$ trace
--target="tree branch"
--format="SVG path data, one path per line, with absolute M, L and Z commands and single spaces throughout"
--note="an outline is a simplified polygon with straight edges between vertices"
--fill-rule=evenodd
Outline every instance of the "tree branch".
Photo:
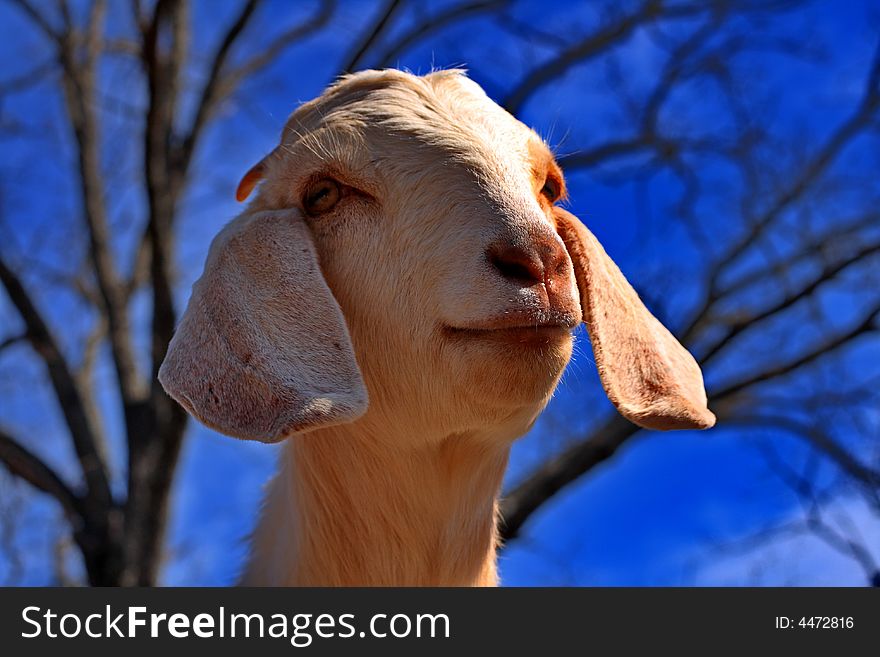
M 141 388 L 130 338 L 129 323 L 124 287 L 116 272 L 113 260 L 106 215 L 105 196 L 100 157 L 100 134 L 96 113 L 95 90 L 95 78 L 100 50 L 100 39 L 106 7 L 106 0 L 95 0 L 89 13 L 86 35 L 85 57 L 78 57 L 71 27 L 65 33 L 54 36 L 62 71 L 61 81 L 67 113 L 76 142 L 82 211 L 88 230 L 91 257 L 98 286 L 108 319 L 110 344 L 121 394 L 126 405 L 130 405 L 141 396 Z M 71 20 L 63 3 L 62 8 L 66 21 Z
M 149 229 L 147 228 L 139 239 L 133 259 L 132 271 L 126 286 L 126 294 L 129 299 L 142 285 L 148 281 L 150 269 L 151 255 L 151 242 Z
M 188 167 L 193 152 L 203 129 L 218 100 L 220 85 L 221 74 L 227 62 L 231 50 L 247 27 L 259 4 L 260 0 L 246 0 L 235 19 L 227 29 L 212 59 L 207 78 L 197 103 L 194 117 L 183 140 L 178 157 L 180 167 L 185 171 Z
M 817 491 L 814 481 L 808 476 L 795 471 L 771 452 L 770 464 L 776 474 L 798 497 L 799 501 L 804 508 L 805 518 L 804 527 L 831 547 L 844 554 L 850 556 L 863 568 L 867 580 L 874 585 L 880 577 L 880 572 L 869 549 L 833 528 L 823 518 L 823 503 L 828 496 L 828 491 Z
M 876 492 L 880 485 L 880 471 L 873 469 L 862 463 L 852 454 L 827 433 L 817 427 L 808 425 L 788 417 L 759 413 L 761 414 L 737 414 L 726 419 L 725 426 L 729 427 L 736 426 L 771 427 L 796 436 L 806 441 L 837 464 L 847 475 Z
M 84 395 L 80 389 L 72 372 L 49 329 L 21 282 L 12 270 L 0 258 L 0 281 L 25 324 L 29 341 L 47 367 L 51 383 L 66 421 L 88 489 L 89 498 L 105 508 L 110 506 L 111 495 L 105 467 L 97 447 L 100 442 L 89 417 Z
M 355 71 L 368 51 L 378 40 L 382 35 L 393 19 L 396 13 L 402 5 L 401 0 L 389 0 L 384 9 L 378 15 L 372 26 L 367 30 L 364 36 L 354 48 L 346 59 L 346 63 L 340 69 L 342 73 L 349 73 Z
M 839 348 L 848 344 L 856 338 L 862 335 L 877 329 L 874 324 L 880 314 L 880 303 L 869 310 L 867 314 L 853 327 L 815 346 L 806 353 L 775 367 L 769 368 L 759 373 L 729 385 L 710 394 L 710 401 L 721 401 L 731 397 L 752 386 L 770 381 L 790 373 Z
M 564 487 L 609 458 L 626 442 L 642 429 L 616 414 L 588 438 L 575 444 L 559 455 L 545 463 L 523 481 L 502 497 L 501 508 L 500 539 L 508 541 L 517 537 L 526 521 L 548 500 Z
M 336 4 L 335 0 L 323 0 L 318 11 L 302 23 L 291 28 L 273 39 L 260 52 L 236 67 L 229 70 L 219 78 L 214 95 L 214 106 L 222 100 L 232 94 L 238 86 L 245 78 L 258 72 L 270 64 L 286 49 L 297 42 L 309 36 L 326 25 L 333 16 Z M 211 116 L 209 111 L 205 116 Z
M 27 332 L 24 333 L 10 336 L 0 341 L 0 353 L 6 349 L 14 345 L 28 340 L 28 336 Z
M 39 29 L 51 40 L 55 42 L 60 41 L 61 35 L 55 29 L 47 17 L 42 14 L 27 0 L 12 0 L 13 3 L 18 6 Z
M 246 61 L 236 68 L 229 71 L 223 80 L 222 84 L 224 91 L 223 96 L 228 95 L 238 84 L 244 78 L 257 72 L 267 66 L 287 48 L 291 45 L 315 32 L 327 24 L 334 13 L 336 4 L 335 0 L 323 0 L 319 10 L 312 16 L 302 23 L 289 29 L 274 39 L 258 54 Z
M 736 337 L 745 331 L 789 308 L 801 300 L 809 296 L 824 283 L 831 281 L 838 274 L 847 268 L 867 258 L 880 252 L 880 243 L 868 245 L 860 249 L 855 253 L 834 263 L 826 264 L 819 273 L 809 280 L 803 283 L 797 291 L 785 296 L 776 303 L 758 311 L 739 317 L 734 321 L 726 325 L 723 334 L 699 356 L 699 362 L 703 365 L 720 352 Z
M 397 59 L 411 47 L 425 38 L 442 30 L 454 22 L 509 5 L 511 0 L 481 0 L 476 2 L 464 3 L 450 7 L 434 15 L 415 25 L 386 47 L 375 59 L 377 67 L 382 68 L 393 66 L 397 63 Z
M 142 64 L 148 81 L 148 105 L 145 122 L 143 155 L 148 205 L 147 234 L 149 239 L 150 275 L 152 286 L 151 361 L 150 394 L 155 396 L 158 385 L 156 375 L 172 335 L 176 318 L 172 287 L 171 257 L 172 247 L 172 224 L 179 195 L 185 183 L 185 176 L 173 168 L 174 157 L 172 153 L 173 125 L 177 91 L 176 80 L 185 63 L 185 42 L 188 37 L 184 5 L 178 0 L 159 0 L 154 9 L 152 19 L 143 37 Z M 162 42 L 161 35 L 166 28 L 170 30 L 170 45 L 167 53 L 161 52 Z M 139 430 L 130 436 L 130 444 L 138 443 L 145 432 Z
M 772 263 L 765 268 L 759 268 L 742 275 L 724 286 L 718 288 L 717 295 L 719 300 L 728 297 L 734 293 L 748 289 L 751 285 L 764 281 L 770 275 L 781 271 L 793 269 L 818 253 L 840 247 L 846 244 L 855 243 L 861 240 L 859 233 L 873 226 L 877 226 L 880 221 L 880 214 L 872 210 L 854 221 L 850 219 L 843 221 L 839 225 L 812 238 L 799 247 L 797 251 L 783 260 Z
M 40 459 L 24 447 L 4 430 L 0 428 L 0 460 L 12 474 L 26 481 L 37 489 L 51 496 L 60 503 L 66 515 L 76 529 L 84 523 L 83 506 L 82 502 L 79 498 L 55 472 Z
M 54 59 L 50 59 L 31 68 L 22 74 L 14 76 L 0 82 L 0 95 L 14 93 L 31 87 L 38 84 L 51 74 L 56 72 L 57 63 Z
M 865 91 L 856 111 L 839 126 L 810 160 L 800 171 L 793 182 L 752 224 L 751 228 L 714 264 L 711 282 L 714 286 L 723 270 L 738 259 L 751 244 L 758 239 L 767 227 L 810 188 L 825 172 L 836 159 L 844 148 L 863 130 L 868 127 L 880 107 L 880 90 L 873 81 L 874 69 L 872 69 Z M 876 61 L 880 61 L 880 45 L 878 45 Z
M 567 47 L 550 60 L 536 67 L 521 80 L 508 95 L 502 104 L 510 113 L 516 115 L 531 95 L 565 73 L 572 67 L 587 61 L 628 38 L 639 27 L 650 22 L 664 18 L 682 18 L 697 15 L 705 11 L 706 7 L 700 5 L 668 7 L 660 0 L 647 0 L 636 11 L 623 15 L 588 35 L 575 44 Z
M 795 177 L 794 182 L 787 187 L 756 220 L 752 221 L 749 229 L 727 249 L 726 253 L 713 264 L 710 269 L 708 289 L 701 305 L 693 314 L 687 326 L 682 332 L 683 340 L 689 341 L 701 327 L 714 304 L 720 297 L 718 286 L 722 273 L 744 253 L 784 211 L 804 195 L 836 159 L 842 150 L 863 130 L 869 126 L 880 102 L 880 92 L 872 99 L 873 92 L 869 92 L 867 96 L 860 102 L 858 110 L 839 126 Z

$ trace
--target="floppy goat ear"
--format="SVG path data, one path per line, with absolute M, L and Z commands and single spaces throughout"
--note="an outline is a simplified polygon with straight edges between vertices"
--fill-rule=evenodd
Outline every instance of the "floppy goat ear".
M 584 318 L 591 340 L 598 370 L 607 395 L 624 417 L 645 428 L 662 430 L 708 428 L 714 425 L 715 417 L 708 409 L 701 371 L 693 357 L 645 307 L 633 289 L 596 239 L 574 215 L 557 208 L 554 215 L 559 233 L 571 257 L 580 294 Z
M 191 299 L 158 374 L 165 391 L 205 425 L 238 438 L 275 442 L 296 433 L 354 420 L 367 409 L 367 394 L 343 315 L 321 273 L 311 236 L 298 210 L 245 213 L 234 220 L 213 240 L 202 277 L 195 283 Z

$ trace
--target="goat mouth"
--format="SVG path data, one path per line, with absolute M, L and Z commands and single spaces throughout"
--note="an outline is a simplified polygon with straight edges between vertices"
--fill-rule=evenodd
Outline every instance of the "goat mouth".
M 461 340 L 483 340 L 508 344 L 543 345 L 558 343 L 571 338 L 572 328 L 564 324 L 502 326 L 496 327 L 463 327 L 443 326 L 443 333 L 448 337 Z
M 567 310 L 551 308 L 538 310 L 515 309 L 506 311 L 502 314 L 479 321 L 458 325 L 447 324 L 442 327 L 443 334 L 448 338 L 462 340 L 476 340 L 533 345 L 561 344 L 571 339 L 572 331 L 580 324 L 580 318 Z

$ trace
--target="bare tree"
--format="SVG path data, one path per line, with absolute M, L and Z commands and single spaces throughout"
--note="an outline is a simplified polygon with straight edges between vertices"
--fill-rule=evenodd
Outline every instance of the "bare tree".
M 710 406 L 717 412 L 719 428 L 747 433 L 762 430 L 791 435 L 803 443 L 805 449 L 841 475 L 846 490 L 867 497 L 879 520 L 880 471 L 875 441 L 879 429 L 868 416 L 880 401 L 877 358 L 853 363 L 853 351 L 876 348 L 880 317 L 880 216 L 874 207 L 880 191 L 876 169 L 862 178 L 840 162 L 861 143 L 876 143 L 880 116 L 880 42 L 864 72 L 862 91 L 847 117 L 816 143 L 780 143 L 777 135 L 766 133 L 755 110 L 744 105 L 733 64 L 738 51 L 756 46 L 756 40 L 729 28 L 721 8 L 685 39 L 671 44 L 667 63 L 654 88 L 632 101 L 634 132 L 563 157 L 566 168 L 614 169 L 617 161 L 638 154 L 648 158 L 648 163 L 625 175 L 651 177 L 664 168 L 678 177 L 683 192 L 675 210 L 705 261 L 697 269 L 701 286 L 696 303 L 676 310 L 687 319 L 676 327 L 678 336 L 696 356 L 707 375 Z M 647 433 L 614 415 L 586 435 L 579 437 L 512 488 L 503 503 L 504 535 L 508 541 L 518 537 L 529 519 L 560 490 L 614 455 L 624 444 Z M 689 79 L 714 80 L 735 122 L 729 135 L 696 136 L 664 133 L 662 113 L 677 84 Z M 742 181 L 737 196 L 723 201 L 736 211 L 723 213 L 727 234 L 697 217 L 713 196 L 698 168 L 712 158 L 729 162 Z M 866 570 L 866 582 L 877 583 L 876 556 L 866 547 L 843 537 L 822 521 L 822 502 L 809 493 L 810 480 L 801 478 L 796 490 L 810 503 L 802 525 L 852 557 Z M 567 51 L 529 77 L 535 84 L 567 61 Z M 762 46 L 803 55 L 803 46 L 784 40 Z M 837 200 L 847 197 L 858 199 L 843 215 Z M 730 363 L 737 358 L 750 366 L 730 375 Z M 625 29 L 638 13 L 620 20 L 616 29 Z M 799 327 L 810 327 L 808 340 L 795 335 Z M 514 109 L 520 102 L 516 90 L 508 101 Z M 831 306 L 826 300 L 831 294 L 844 297 Z M 663 315 L 669 310 L 655 300 L 653 305 Z
M 155 582 L 160 562 L 170 488 L 187 422 L 186 413 L 166 396 L 155 378 L 177 319 L 173 296 L 174 229 L 182 196 L 187 188 L 193 155 L 220 103 L 247 77 L 265 67 L 286 48 L 326 25 L 333 11 L 332 3 L 320 3 L 316 12 L 265 44 L 257 54 L 232 64 L 230 54 L 258 8 L 257 0 L 245 2 L 214 48 L 192 112 L 181 109 L 191 36 L 188 3 L 171 0 L 159 0 L 149 9 L 132 2 L 133 22 L 136 28 L 130 39 L 109 41 L 104 27 L 108 4 L 102 0 L 91 3 L 88 14 L 79 22 L 66 2 L 60 3 L 57 14 L 24 0 L 15 3 L 52 48 L 52 68 L 65 103 L 67 127 L 74 137 L 77 155 L 76 178 L 81 216 L 88 238 L 89 270 L 86 284 L 100 320 L 100 338 L 110 345 L 124 421 L 127 452 L 127 479 L 124 497 L 114 496 L 99 446 L 105 442 L 88 381 L 89 372 L 74 372 L 35 300 L 13 268 L 0 261 L 0 279 L 24 326 L 21 336 L 44 362 L 76 452 L 83 482 L 74 488 L 9 433 L 0 433 L 0 457 L 10 470 L 59 502 L 70 523 L 92 585 L 147 585 Z M 143 157 L 142 182 L 146 198 L 146 217 L 129 276 L 124 275 L 114 256 L 114 239 L 108 219 L 108 198 L 102 159 L 101 90 L 99 80 L 101 61 L 119 51 L 137 57 L 146 87 L 146 102 L 139 115 Z M 144 287 L 151 296 L 149 364 L 142 368 L 135 350 L 131 313 L 131 296 Z
M 876 335 L 880 296 L 863 288 L 864 277 L 877 277 L 879 180 L 856 180 L 839 168 L 852 144 L 877 137 L 880 111 L 880 57 L 875 57 L 851 114 L 814 144 L 780 144 L 745 97 L 737 59 L 759 51 L 806 57 L 803 46 L 778 37 L 759 38 L 761 25 L 800 3 L 717 0 L 680 2 L 647 0 L 622 8 L 604 8 L 592 23 L 562 39 L 525 24 L 512 0 L 465 0 L 428 8 L 420 3 L 392 0 L 380 6 L 340 54 L 339 72 L 396 64 L 403 56 L 466 25 L 489 21 L 509 36 L 508 48 L 522 51 L 538 40 L 549 53 L 503 90 L 502 101 L 513 113 L 522 113 L 554 83 L 577 68 L 593 67 L 606 72 L 609 94 L 626 117 L 622 127 L 588 143 L 567 145 L 562 162 L 567 169 L 646 182 L 663 171 L 677 179 L 682 196 L 668 214 L 689 233 L 700 258 L 686 277 L 699 283 L 688 304 L 676 300 L 674 327 L 708 372 L 709 392 L 721 426 L 774 428 L 797 437 L 841 471 L 863 494 L 877 499 L 879 467 L 860 439 L 868 429 L 823 430 L 812 416 L 820 390 L 815 372 L 831 365 L 845 367 L 851 349 Z M 226 101 L 291 49 L 325 30 L 340 13 L 333 2 L 321 1 L 256 45 L 253 28 L 263 9 L 260 0 L 241 0 L 205 55 L 193 52 L 194 29 L 187 0 L 134 1 L 108 30 L 108 3 L 95 0 L 80 14 L 64 0 L 54 10 L 28 0 L 4 0 L 43 39 L 51 56 L 0 84 L 0 100 L 48 79 L 64 107 L 63 125 L 75 155 L 72 173 L 85 258 L 63 273 L 29 261 L 27 249 L 13 249 L 11 236 L 0 253 L 0 280 L 18 319 L 18 328 L 0 336 L 0 353 L 28 345 L 29 357 L 41 363 L 77 460 L 76 476 L 63 475 L 42 456 L 34 439 L 18 435 L 13 426 L 0 427 L 0 460 L 12 474 L 59 502 L 92 584 L 150 585 L 156 582 L 162 560 L 170 491 L 187 424 L 187 415 L 165 395 L 155 378 L 179 313 L 175 305 L 177 232 L 192 183 L 195 156 Z M 643 431 L 610 413 L 514 486 L 504 500 L 504 536 L 509 542 L 521 534 L 530 518 L 560 490 L 591 471 Z M 112 127 L 111 113 L 121 114 L 142 158 L 135 175 L 144 199 L 144 214 L 125 227 L 113 219 L 120 192 L 110 184 L 106 149 Z M 711 133 L 670 120 L 678 89 L 711 84 L 729 117 L 725 130 Z M 89 331 L 76 346 L 60 338 L 60 327 L 27 277 L 37 267 L 40 277 L 71 290 L 89 321 Z M 653 86 L 633 91 L 621 79 L 619 53 L 636 34 L 646 35 L 662 54 L 662 67 Z M 708 163 L 730 167 L 737 198 L 724 198 L 726 230 L 719 232 L 698 217 L 719 195 L 704 174 Z M 122 436 L 113 435 L 95 389 L 94 368 L 107 346 L 122 422 Z M 101 82 L 105 64 L 122 59 L 133 63 L 144 102 L 131 102 Z M 856 381 L 837 411 L 842 414 L 876 401 L 875 384 Z M 821 302 L 829 288 L 847 288 L 852 298 L 843 314 Z M 841 217 L 834 199 L 856 192 L 863 212 Z M 124 482 L 112 472 L 107 455 L 117 443 L 125 448 Z M 789 341 L 792 323 L 815 327 L 808 340 Z M 747 350 L 749 369 L 731 370 L 728 359 Z M 136 230 L 133 247 L 120 256 L 121 231 Z M 133 310 L 140 295 L 148 298 L 146 318 Z M 673 311 L 649 296 L 648 302 L 661 316 Z M 791 383 L 809 377 L 808 396 Z M 1 115 L 0 131 L 19 130 Z

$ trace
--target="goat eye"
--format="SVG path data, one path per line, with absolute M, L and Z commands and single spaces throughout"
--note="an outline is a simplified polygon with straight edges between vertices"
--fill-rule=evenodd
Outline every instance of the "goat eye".
M 547 178 L 541 191 L 541 194 L 545 196 L 552 204 L 557 201 L 560 195 L 560 184 L 554 178 Z
M 330 210 L 339 202 L 342 193 L 339 183 L 332 179 L 328 178 L 323 178 L 309 185 L 303 198 L 303 205 L 306 212 L 310 214 L 319 214 L 324 213 Z

